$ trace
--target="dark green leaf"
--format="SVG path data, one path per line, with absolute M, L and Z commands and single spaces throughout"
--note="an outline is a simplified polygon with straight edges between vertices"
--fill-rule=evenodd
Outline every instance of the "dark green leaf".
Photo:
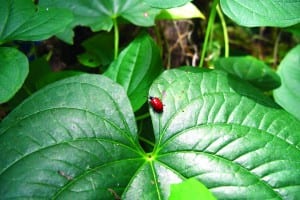
M 184 181 L 182 183 L 176 184 L 172 184 L 171 186 L 171 190 L 169 200 L 216 200 L 216 199 L 206 187 L 196 179 L 192 178 Z
M 0 24 L 2 25 L 0 29 L 0 43 L 3 42 L 13 40 L 40 40 L 48 38 L 53 35 L 64 30 L 67 25 L 71 22 L 73 17 L 71 12 L 65 9 L 48 8 L 40 7 L 35 6 L 32 1 L 28 0 L 21 1 L 17 0 L 0 0 L 1 5 L 0 12 Z
M 127 48 L 122 51 L 117 60 L 112 63 L 108 69 L 104 74 L 113 80 L 117 82 L 123 86 L 127 92 L 134 110 L 135 111 L 139 109 L 145 102 L 149 88 L 153 81 L 162 71 L 162 61 L 160 55 L 159 50 L 157 46 L 149 35 L 145 34 L 142 34 L 134 40 Z
M 266 1 L 258 0 L 251 0 L 246 1 L 234 0 L 220 0 L 220 2 L 223 12 L 234 21 L 239 24 L 245 26 L 249 27 L 262 26 L 285 27 L 290 26 L 296 24 L 300 22 L 300 2 L 297 0 L 288 0 L 290 1 L 282 0 L 278 0 L 274 1 L 270 0 Z
M 7 101 L 20 89 L 24 82 L 28 74 L 29 68 L 28 70 L 29 66 L 28 61 L 25 55 L 16 49 L 12 48 L 4 47 L 0 47 L 0 103 L 3 103 Z
M 106 65 L 110 64 L 113 60 L 114 54 L 114 42 L 113 44 L 114 39 L 112 34 L 101 33 L 89 38 L 82 43 L 82 45 L 85 49 L 86 51 L 85 53 L 78 56 L 78 58 L 83 65 L 90 67 L 98 67 L 101 65 Z
M 251 56 L 242 56 L 240 57 L 236 57 L 220 58 L 215 61 L 214 64 L 217 69 L 220 69 L 225 71 L 244 80 L 248 81 L 255 86 L 263 90 L 270 90 L 279 87 L 281 82 L 279 77 L 276 73 L 275 71 L 274 71 L 263 62 Z
M 46 7 L 54 7 L 70 9 L 73 13 L 75 17 L 73 21 L 72 26 L 68 28 L 71 29 L 78 25 L 85 26 L 89 26 L 94 31 L 104 30 L 108 31 L 112 29 L 113 24 L 113 20 L 120 17 L 125 19 L 134 24 L 140 26 L 150 26 L 154 25 L 155 17 L 160 11 L 151 7 L 145 3 L 139 0 L 132 0 L 128 1 L 120 0 L 97 0 L 93 1 L 71 0 L 67 0 L 63 1 L 59 0 L 40 0 L 40 4 Z
M 187 3 L 191 1 L 192 0 L 163 0 L 165 1 L 157 0 L 145 0 L 145 2 L 153 7 L 160 8 L 164 8 L 164 9 L 168 8 L 172 8 L 182 6 Z
M 282 84 L 279 88 L 274 91 L 274 97 L 276 102 L 289 112 L 295 116 L 300 120 L 300 45 L 298 45 L 290 51 L 282 61 L 278 69 L 278 73 L 282 80 Z

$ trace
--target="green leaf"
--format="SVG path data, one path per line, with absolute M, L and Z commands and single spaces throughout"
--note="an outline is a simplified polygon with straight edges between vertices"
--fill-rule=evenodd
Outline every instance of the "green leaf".
M 152 153 L 144 153 L 139 144 L 134 115 L 123 88 L 106 77 L 98 75 L 82 75 L 66 79 L 47 86 L 30 97 L 4 119 L 0 125 L 0 194 L 2 199 L 96 199 L 100 197 L 104 199 L 168 199 L 170 195 L 170 186 L 192 177 L 197 179 L 207 187 L 217 199 L 300 199 L 300 122 L 278 106 L 252 86 L 221 71 L 202 70 L 188 67 L 164 72 L 154 83 L 149 91 L 149 95 L 161 97 L 164 104 L 164 113 L 156 113 L 150 107 L 150 113 L 153 121 L 156 143 Z
M 171 190 L 169 200 L 189 200 L 187 199 L 196 200 L 216 200 L 216 199 L 211 193 L 202 183 L 197 180 L 193 178 L 191 179 L 185 180 L 184 182 L 177 184 L 172 184 L 171 186 Z
M 42 199 L 57 198 L 68 199 L 75 196 L 79 199 L 94 199 L 98 197 L 105 199 L 112 199 L 111 189 L 119 194 L 134 175 L 137 168 L 145 160 L 140 156 L 141 151 L 137 144 L 136 128 L 132 109 L 123 89 L 115 83 L 102 76 L 96 75 L 82 75 L 60 81 L 48 86 L 39 92 L 33 95 L 12 112 L 0 125 L 0 145 L 1 149 L 0 176 L 0 193 L 2 199 L 16 198 L 27 199 L 25 198 Z
M 4 47 L 0 47 L 0 103 L 3 103 L 7 101 L 14 96 L 15 93 L 20 89 L 24 82 L 28 74 L 29 68 L 28 60 L 27 59 L 25 55 L 16 49 L 12 48 Z
M 110 65 L 108 70 L 103 74 L 122 85 L 125 89 L 133 107 L 134 111 L 138 110 L 145 102 L 147 98 L 147 94 L 150 87 L 153 81 L 162 71 L 162 61 L 160 56 L 159 49 L 150 36 L 146 34 L 142 34 L 134 40 L 127 48 L 122 51 L 117 59 Z
M 215 61 L 214 64 L 217 69 L 220 69 L 225 71 L 244 80 L 248 81 L 255 86 L 263 90 L 270 90 L 279 87 L 281 83 L 280 80 L 279 76 L 268 66 L 263 62 L 251 56 L 239 56 L 241 57 L 236 57 L 220 58 Z
M 157 0 L 145 0 L 145 2 L 153 7 L 160 8 L 164 9 L 177 7 L 182 6 L 187 3 L 191 1 L 192 0 L 163 0 L 165 1 Z
M 285 0 L 267 1 L 256 0 L 246 1 L 242 2 L 238 0 L 219 0 L 223 11 L 227 16 L 240 25 L 251 27 L 262 26 L 285 27 L 290 26 L 296 24 L 300 22 L 300 2 L 297 0 L 291 0 L 287 1 Z
M 167 9 L 163 9 L 160 13 L 156 18 L 157 19 L 166 19 L 170 20 L 183 19 L 200 18 L 205 19 L 205 17 L 201 12 L 195 5 L 191 3 L 188 3 L 180 7 L 173 8 Z
M 64 30 L 67 25 L 71 22 L 73 17 L 71 12 L 65 9 L 48 8 L 40 7 L 36 7 L 31 0 L 26 0 L 22 1 L 16 0 L 0 0 L 1 4 L 0 13 L 0 22 L 3 26 L 0 27 L 0 43 L 2 42 L 13 40 L 41 40 L 46 39 L 55 34 Z
M 276 102 L 280 105 L 286 110 L 292 114 L 300 120 L 300 64 L 300 45 L 298 45 L 289 52 L 285 57 L 280 64 L 278 69 L 278 73 L 281 78 L 282 82 L 282 84 L 278 89 L 274 90 L 274 97 Z
M 112 34 L 102 33 L 101 33 L 89 38 L 82 43 L 82 45 L 86 51 L 85 53 L 79 55 L 78 58 L 80 62 L 84 65 L 88 67 L 98 67 L 101 65 L 107 65 L 111 63 L 113 61 L 114 57 L 114 42 L 113 44 L 114 39 Z
M 151 8 L 150 6 L 145 3 L 138 0 L 132 0 L 128 1 L 120 0 L 96 0 L 92 2 L 91 1 L 73 0 L 67 0 L 63 1 L 59 0 L 40 0 L 40 4 L 46 7 L 54 7 L 70 9 L 75 16 L 71 27 L 68 27 L 69 30 L 78 25 L 85 26 L 89 26 L 94 31 L 104 30 L 108 31 L 112 29 L 113 23 L 114 18 L 123 18 L 134 24 L 138 26 L 153 26 L 155 21 L 155 16 L 159 13 L 158 9 Z
M 212 71 L 200 70 L 193 68 L 182 68 L 165 72 L 154 83 L 148 95 L 161 97 L 164 104 L 164 111 L 161 115 L 150 110 L 153 122 L 156 144 L 153 154 L 153 173 L 158 181 L 157 187 L 165 200 L 169 190 L 163 184 L 180 182 L 186 178 L 193 177 L 199 180 L 219 199 L 300 199 L 300 151 L 299 147 L 300 137 L 300 122 L 295 118 L 280 108 L 276 104 L 254 88 L 247 84 L 235 79 L 223 72 L 216 70 Z

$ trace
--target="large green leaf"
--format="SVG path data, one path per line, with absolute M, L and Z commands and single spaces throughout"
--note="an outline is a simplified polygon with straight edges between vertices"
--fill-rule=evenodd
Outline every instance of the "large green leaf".
M 165 1 L 157 0 L 145 0 L 145 2 L 153 7 L 160 8 L 164 8 L 164 9 L 168 8 L 172 8 L 182 6 L 187 3 L 191 1 L 192 0 L 163 0 Z
M 300 45 L 298 45 L 290 51 L 282 61 L 279 66 L 278 71 L 278 73 L 282 80 L 282 85 L 278 89 L 274 90 L 274 95 L 275 101 L 289 112 L 295 116 L 300 120 Z
M 6 102 L 7 101 L 20 89 L 26 78 L 28 74 L 29 68 L 28 60 L 27 59 L 25 55 L 19 51 L 13 48 L 4 47 L 0 47 L 0 103 Z
M 1 7 L 0 8 L 0 43 L 2 42 L 13 40 L 40 40 L 48 38 L 53 35 L 59 32 L 64 30 L 66 26 L 71 22 L 73 17 L 71 12 L 65 9 L 38 7 L 34 5 L 32 0 L 0 0 Z
M 113 20 L 120 17 L 125 19 L 134 24 L 140 26 L 150 26 L 154 25 L 155 16 L 158 14 L 159 10 L 152 8 L 148 5 L 142 1 L 138 0 L 96 0 L 92 1 L 72 0 L 40 0 L 40 4 L 46 7 L 54 7 L 65 8 L 70 9 L 73 13 L 75 17 L 71 26 L 69 29 L 71 29 L 77 25 L 88 26 L 94 31 L 105 30 L 110 31 L 113 25 Z
M 145 102 L 147 98 L 147 94 L 150 87 L 153 81 L 162 71 L 162 61 L 160 56 L 159 49 L 153 40 L 148 34 L 142 34 L 134 40 L 127 48 L 123 50 L 117 59 L 110 65 L 108 70 L 103 74 L 122 85 L 125 89 L 133 107 L 134 111 L 138 110 Z
M 275 0 L 277 1 L 268 0 L 264 1 L 260 0 L 248 0 L 244 1 L 236 0 L 220 0 L 220 2 L 223 12 L 234 21 L 239 24 L 245 26 L 251 27 L 260 26 L 266 26 L 285 27 L 290 26 L 296 24 L 300 22 L 300 2 L 297 0 Z
M 137 138 L 134 117 L 131 107 L 124 91 L 121 87 L 107 78 L 94 75 L 82 75 L 55 83 L 35 94 L 22 104 L 3 121 L 0 127 L 0 145 L 1 149 L 0 176 L 0 193 L 2 199 L 15 198 L 31 198 L 48 199 L 52 197 L 64 199 L 73 197 L 77 199 L 94 199 L 98 197 L 105 199 L 112 198 L 111 189 L 118 193 L 127 185 L 137 169 L 144 161 L 137 143 Z
M 48 199 L 118 199 L 168 199 L 170 192 L 170 185 L 179 183 L 186 179 L 193 177 L 199 180 L 219 199 L 300 199 L 300 122 L 275 104 L 257 90 L 246 83 L 240 81 L 221 71 L 209 71 L 192 68 L 182 68 L 164 72 L 152 85 L 149 94 L 161 98 L 164 104 L 164 113 L 157 113 L 150 109 L 156 140 L 156 144 L 152 153 L 144 153 L 137 141 L 136 127 L 132 110 L 123 88 L 103 76 L 97 75 L 83 75 L 66 79 L 48 86 L 28 99 L 6 117 L 0 125 L 0 194 L 3 199 L 13 198 Z
M 218 59 L 214 62 L 215 68 L 223 70 L 227 72 L 244 80 L 248 81 L 255 86 L 263 90 L 270 90 L 279 87 L 281 83 L 280 80 L 279 76 L 268 66 L 263 62 L 251 56 L 234 56 L 236 57 L 220 58 Z

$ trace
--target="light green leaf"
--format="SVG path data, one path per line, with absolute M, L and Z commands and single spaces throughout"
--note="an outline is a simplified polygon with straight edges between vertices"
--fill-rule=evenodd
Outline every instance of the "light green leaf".
M 165 1 L 157 0 L 145 0 L 145 2 L 153 7 L 160 8 L 164 9 L 177 7 L 182 6 L 187 3 L 191 1 L 192 0 L 163 0 Z
M 185 200 L 189 199 L 194 200 L 216 200 L 216 199 L 211 193 L 202 183 L 197 180 L 193 178 L 186 180 L 181 183 L 177 184 L 172 184 L 171 187 L 171 193 L 169 199 L 170 200 Z
M 36 7 L 33 3 L 33 1 L 27 0 L 22 1 L 16 0 L 0 0 L 1 5 L 0 12 L 0 24 L 2 25 L 0 28 L 0 42 L 4 43 L 5 41 L 16 40 L 42 40 L 48 38 L 53 35 L 64 30 L 67 25 L 71 22 L 73 17 L 71 12 L 65 9 L 50 8 L 40 7 Z
M 234 56 L 236 57 L 220 58 L 218 59 L 214 62 L 215 68 L 223 70 L 227 72 L 244 80 L 248 81 L 255 86 L 263 90 L 270 90 L 279 87 L 281 83 L 280 80 L 279 76 L 268 66 L 263 62 L 251 56 Z
M 127 48 L 122 51 L 117 59 L 110 65 L 108 70 L 103 74 L 122 85 L 125 89 L 133 107 L 134 111 L 138 110 L 145 102 L 147 98 L 147 94 L 150 87 L 153 81 L 162 71 L 162 60 L 160 56 L 159 49 L 153 40 L 148 34 L 142 34 L 134 40 Z
M 205 17 L 201 12 L 195 5 L 191 3 L 188 3 L 180 7 L 173 8 L 167 9 L 163 9 L 160 14 L 155 18 L 157 19 L 168 19 L 170 20 L 183 19 L 200 18 L 205 19 Z
M 300 120 L 300 64 L 300 45 L 298 45 L 289 52 L 285 57 L 280 64 L 278 69 L 278 73 L 282 80 L 282 84 L 278 89 L 274 90 L 274 95 L 275 101 L 285 109 L 296 117 Z
M 14 96 L 15 93 L 20 89 L 24 82 L 28 74 L 29 68 L 28 60 L 27 59 L 25 55 L 16 49 L 12 48 L 4 47 L 0 47 L 0 103 L 3 103 L 7 101 Z
M 241 0 L 219 0 L 223 11 L 227 16 L 240 25 L 251 27 L 263 26 L 284 27 L 290 26 L 296 24 L 300 22 L 300 2 L 297 0 L 288 0 L 290 1 L 282 0 L 278 0 L 274 1 L 270 0 L 267 1 L 255 0 L 239 1 Z

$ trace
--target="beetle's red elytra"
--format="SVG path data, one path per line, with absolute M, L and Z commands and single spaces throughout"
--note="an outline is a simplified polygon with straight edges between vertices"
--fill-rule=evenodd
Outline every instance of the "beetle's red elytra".
M 162 101 L 157 97 L 154 97 L 150 96 L 149 98 L 149 102 L 154 111 L 158 113 L 162 113 L 163 111 L 163 105 Z

